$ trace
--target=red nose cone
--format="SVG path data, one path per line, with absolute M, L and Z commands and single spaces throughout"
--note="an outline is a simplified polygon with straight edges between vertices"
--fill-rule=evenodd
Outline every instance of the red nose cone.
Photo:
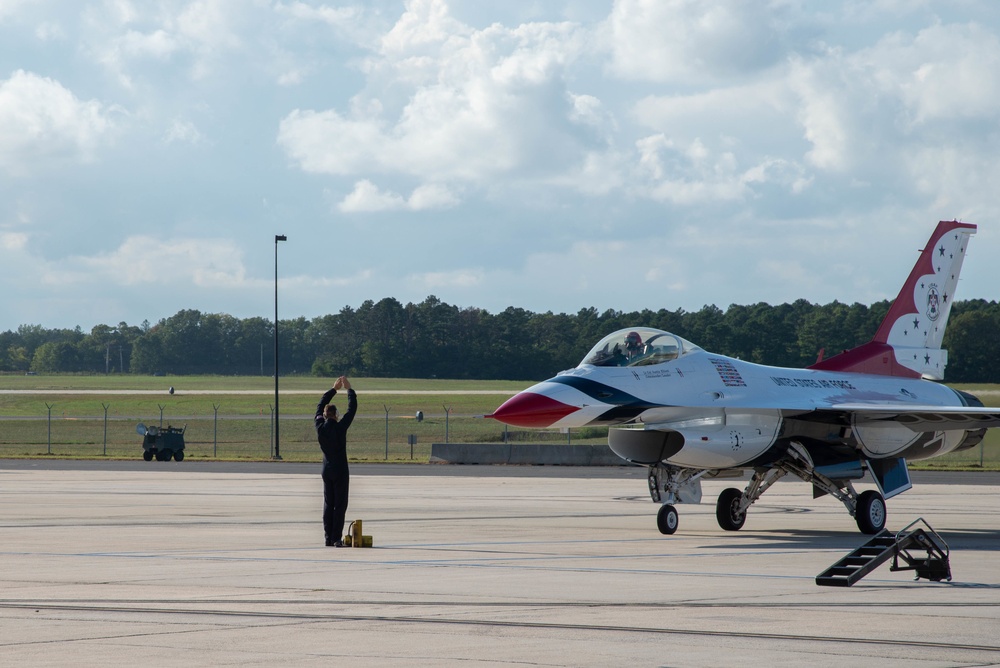
M 578 410 L 578 408 L 560 402 L 543 395 L 529 392 L 522 392 L 509 399 L 490 416 L 507 424 L 520 427 L 539 428 L 550 426 L 565 416 Z

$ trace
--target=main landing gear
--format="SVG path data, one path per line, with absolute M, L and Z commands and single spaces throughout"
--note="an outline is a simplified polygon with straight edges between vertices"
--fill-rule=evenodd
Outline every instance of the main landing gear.
M 733 488 L 727 488 L 722 492 L 718 498 L 716 506 L 716 516 L 720 527 L 727 531 L 737 531 L 742 528 L 746 520 L 746 511 L 742 504 L 743 491 Z
M 815 486 L 817 496 L 828 494 L 841 501 L 855 520 L 860 531 L 868 535 L 877 534 L 885 528 L 887 513 L 885 501 L 881 494 L 873 489 L 858 494 L 849 480 L 833 480 L 817 472 L 795 447 L 789 449 L 789 456 L 772 464 L 770 468 L 756 470 L 744 490 L 733 488 L 724 489 L 719 496 L 716 505 L 716 516 L 719 526 L 725 531 L 738 531 L 744 526 L 749 508 L 775 483 L 790 472 Z M 674 503 L 699 503 L 701 499 L 700 478 L 710 471 L 670 467 L 662 465 L 650 466 L 649 485 L 652 500 L 662 504 L 657 514 L 657 527 L 662 534 L 669 535 L 675 533 L 679 522 Z
M 887 515 L 885 500 L 879 493 L 873 490 L 868 490 L 861 493 L 857 498 L 855 514 L 855 519 L 860 531 L 868 535 L 875 535 L 884 529 Z

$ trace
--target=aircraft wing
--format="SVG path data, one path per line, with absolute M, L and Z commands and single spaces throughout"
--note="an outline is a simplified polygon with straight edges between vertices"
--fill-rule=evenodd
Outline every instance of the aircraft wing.
M 902 406 L 870 404 L 836 404 L 815 413 L 851 414 L 856 423 L 896 422 L 918 432 L 989 428 L 1000 427 L 1000 408 L 986 407 L 947 407 L 930 405 L 922 406 Z M 798 419 L 810 419 L 801 414 Z M 822 417 L 816 416 L 820 421 L 824 421 Z

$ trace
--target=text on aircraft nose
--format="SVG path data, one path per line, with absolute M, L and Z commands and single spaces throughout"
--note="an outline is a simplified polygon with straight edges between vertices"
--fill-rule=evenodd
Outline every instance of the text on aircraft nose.
M 510 425 L 522 427 L 537 428 L 550 426 L 567 415 L 580 409 L 577 407 L 568 405 L 543 395 L 530 392 L 521 392 L 507 401 L 496 410 L 490 417 Z

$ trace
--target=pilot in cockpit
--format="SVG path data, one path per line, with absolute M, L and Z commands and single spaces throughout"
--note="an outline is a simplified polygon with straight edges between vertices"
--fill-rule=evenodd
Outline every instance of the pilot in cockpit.
M 628 360 L 634 360 L 643 354 L 644 348 L 640 335 L 634 331 L 630 331 L 625 338 L 625 355 Z

